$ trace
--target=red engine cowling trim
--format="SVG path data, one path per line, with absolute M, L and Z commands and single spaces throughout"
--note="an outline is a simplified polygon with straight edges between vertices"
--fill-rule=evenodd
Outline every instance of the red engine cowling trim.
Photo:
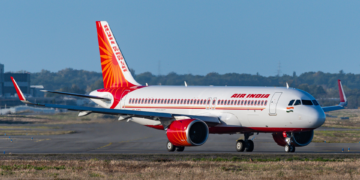
M 164 130 L 164 127 L 161 125 L 145 125 L 145 126 L 156 129 L 160 130 Z
M 192 119 L 184 119 L 186 120 L 181 120 L 173 121 L 167 129 L 167 133 L 166 133 L 169 140 L 173 145 L 178 146 L 193 146 L 202 145 L 207 139 L 209 133 L 207 125 L 203 121 Z M 202 123 L 206 126 L 206 130 L 207 132 L 205 140 L 201 143 L 194 143 L 189 137 L 189 131 L 191 127 L 194 123 L 198 123 L 198 122 Z
M 284 137 L 282 133 L 273 133 L 272 135 L 275 142 L 280 146 L 285 146 L 287 144 Z

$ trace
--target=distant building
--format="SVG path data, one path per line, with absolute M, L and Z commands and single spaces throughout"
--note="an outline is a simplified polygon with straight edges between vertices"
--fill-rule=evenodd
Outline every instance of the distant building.
M 31 92 L 30 89 L 30 73 L 3 73 L 4 78 L 3 95 L 3 96 L 8 97 L 16 95 L 16 91 L 13 85 L 12 81 L 10 77 L 13 77 L 16 81 L 21 90 L 24 94 L 25 96 L 29 96 Z
M 30 97 L 44 97 L 44 93 L 39 90 L 43 88 L 43 87 L 44 86 L 40 85 L 31 86 L 30 77 L 30 73 L 24 72 L 20 72 L 14 73 L 10 72 L 4 73 L 4 65 L 0 63 L 0 97 L 10 98 L 11 97 L 17 96 L 16 91 L 14 87 L 11 78 L 13 76 L 25 96 Z

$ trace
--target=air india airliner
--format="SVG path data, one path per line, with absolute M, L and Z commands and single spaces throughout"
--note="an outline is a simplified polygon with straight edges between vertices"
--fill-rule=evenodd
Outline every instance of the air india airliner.
M 99 113 L 115 115 L 119 115 L 119 120 L 130 121 L 152 128 L 165 131 L 168 139 L 165 146 L 169 152 L 175 151 L 184 151 L 186 146 L 201 146 L 207 141 L 209 134 L 243 134 L 244 138 L 236 140 L 235 149 L 239 152 L 253 152 L 255 143 L 249 137 L 259 133 L 272 133 L 273 139 L 279 146 L 283 146 L 286 152 L 295 152 L 295 147 L 307 146 L 311 141 L 314 135 L 314 129 L 319 128 L 325 121 L 325 112 L 342 109 L 348 104 L 340 80 L 338 81 L 340 104 L 328 107 L 321 107 L 315 98 L 307 92 L 298 89 L 286 87 L 268 87 L 224 86 L 220 87 L 212 86 L 158 86 L 145 86 L 138 83 L 133 77 L 107 21 L 96 21 L 96 25 L 103 79 L 104 88 L 92 91 L 89 95 L 45 90 L 45 92 L 88 98 L 96 103 L 99 107 L 89 107 L 49 104 L 42 104 L 29 102 L 21 91 L 14 78 L 11 78 L 19 98 L 23 103 L 52 108 L 59 108 L 78 111 L 80 116 L 85 116 L 91 113 Z

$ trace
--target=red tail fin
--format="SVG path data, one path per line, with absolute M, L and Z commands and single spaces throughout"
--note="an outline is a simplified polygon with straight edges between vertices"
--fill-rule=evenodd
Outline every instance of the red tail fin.
M 96 21 L 96 25 L 97 29 L 98 39 L 100 54 L 103 78 L 104 88 L 119 87 L 126 87 L 139 86 L 140 84 L 135 81 L 130 72 L 123 56 L 119 47 L 118 46 L 114 36 L 113 35 L 109 25 L 106 21 Z

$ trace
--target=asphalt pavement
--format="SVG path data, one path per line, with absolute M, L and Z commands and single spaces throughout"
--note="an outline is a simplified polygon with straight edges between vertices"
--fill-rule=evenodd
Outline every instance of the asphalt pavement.
M 154 129 L 139 125 L 132 122 L 112 122 L 110 123 L 79 124 L 69 125 L 61 125 L 62 130 L 69 130 L 76 131 L 76 133 L 62 135 L 40 136 L 13 136 L 9 138 L 8 136 L 0 136 L 0 152 L 11 153 L 99 153 L 120 154 L 129 153 L 236 153 L 240 154 L 263 153 L 284 153 L 284 147 L 278 146 L 272 138 L 271 134 L 261 134 L 252 136 L 255 145 L 254 152 L 236 152 L 235 145 L 237 139 L 244 136 L 238 134 L 228 135 L 210 134 L 206 143 L 202 146 L 186 147 L 184 152 L 167 152 L 166 147 L 167 138 L 164 131 Z M 312 143 L 304 147 L 297 147 L 295 153 L 360 153 L 360 143 Z M 348 152 L 348 147 L 351 150 Z

